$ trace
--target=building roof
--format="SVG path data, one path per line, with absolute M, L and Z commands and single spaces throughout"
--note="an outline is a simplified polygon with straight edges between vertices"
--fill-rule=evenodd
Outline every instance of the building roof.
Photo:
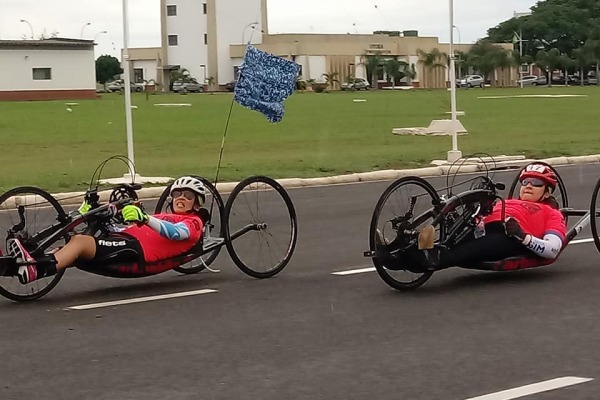
M 0 49 L 16 49 L 14 50 L 23 49 L 70 49 L 76 50 L 87 49 L 92 49 L 95 44 L 93 40 L 89 40 L 65 38 L 48 38 L 50 39 L 32 40 L 0 40 Z

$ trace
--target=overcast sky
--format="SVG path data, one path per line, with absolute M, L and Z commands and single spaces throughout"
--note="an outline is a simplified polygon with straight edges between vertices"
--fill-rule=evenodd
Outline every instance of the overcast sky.
M 442 42 L 449 42 L 449 0 L 268 0 L 269 33 L 371 33 L 375 30 L 418 30 L 420 36 L 438 36 Z M 123 42 L 122 0 L 0 0 L 0 39 L 18 39 L 31 36 L 30 24 L 36 38 L 45 31 L 48 35 L 55 31 L 62 37 L 96 39 L 96 55 L 109 54 L 119 57 Z M 538 0 L 454 0 L 454 23 L 460 33 L 455 30 L 455 42 L 460 37 L 461 43 L 471 43 L 486 35 L 486 30 L 511 17 L 514 11 L 520 12 L 527 11 Z M 129 47 L 160 47 L 160 19 L 159 0 L 129 0 Z M 29 24 L 19 21 L 26 20 Z

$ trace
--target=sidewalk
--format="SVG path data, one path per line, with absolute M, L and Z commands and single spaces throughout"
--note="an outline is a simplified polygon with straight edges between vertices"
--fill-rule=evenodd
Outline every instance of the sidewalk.
M 315 178 L 286 178 L 277 180 L 285 189 L 318 186 L 388 180 L 393 180 L 406 176 L 432 177 L 453 174 L 458 170 L 462 173 L 473 173 L 485 171 L 486 165 L 478 159 L 468 159 L 462 164 L 455 164 L 453 168 L 444 160 L 435 160 L 431 163 L 436 166 L 413 169 L 397 170 L 385 170 Z M 600 163 L 600 154 L 594 155 L 566 157 L 555 157 L 541 160 L 553 166 Z M 526 159 L 522 156 L 493 156 L 496 163 L 496 168 L 521 167 L 535 160 Z M 80 204 L 84 192 L 66 192 L 52 195 L 63 204 Z M 167 186 L 141 188 L 137 192 L 140 199 L 158 199 Z M 230 193 L 238 182 L 224 182 L 217 184 L 217 190 L 222 194 Z M 100 191 L 100 200 L 106 203 L 111 190 Z M 487 162 L 487 168 L 493 168 L 493 164 L 490 159 L 483 159 Z

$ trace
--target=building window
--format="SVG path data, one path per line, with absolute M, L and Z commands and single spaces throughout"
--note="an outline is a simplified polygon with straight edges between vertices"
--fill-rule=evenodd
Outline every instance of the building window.
M 204 35 L 204 44 L 207 45 L 208 43 L 208 36 L 206 32 Z
M 144 77 L 143 68 L 135 68 L 133 69 L 134 75 L 134 83 L 143 83 L 144 81 Z
M 171 46 L 177 46 L 178 44 L 178 36 L 176 35 L 168 35 L 168 45 Z
M 207 4 L 205 3 L 203 3 L 203 14 L 207 14 Z
M 177 6 L 175 5 L 167 5 L 167 16 L 176 16 L 177 14 Z
M 51 80 L 51 68 L 33 68 L 32 71 L 33 76 L 33 80 Z

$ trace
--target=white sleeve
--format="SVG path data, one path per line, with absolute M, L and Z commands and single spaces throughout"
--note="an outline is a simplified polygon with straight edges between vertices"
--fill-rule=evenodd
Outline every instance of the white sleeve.
M 544 258 L 556 258 L 560 252 L 563 244 L 561 239 L 559 236 L 552 234 L 546 234 L 543 239 L 538 238 L 531 235 L 529 235 L 529 242 L 525 241 L 525 246 L 534 253 Z

